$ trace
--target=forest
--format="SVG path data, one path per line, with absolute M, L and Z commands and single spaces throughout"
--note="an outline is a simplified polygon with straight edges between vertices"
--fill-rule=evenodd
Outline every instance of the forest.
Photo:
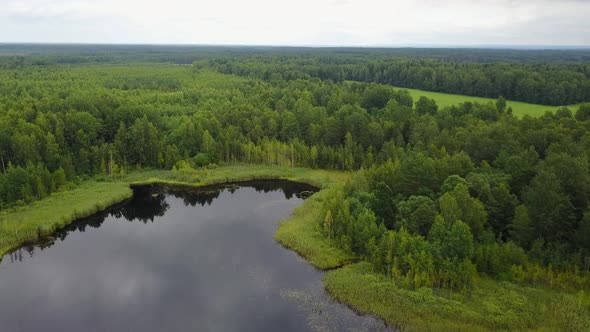
M 381 49 L 329 48 L 247 47 L 143 46 L 112 46 L 108 47 L 88 45 L 4 45 L 0 51 L 5 56 L 0 58 L 0 66 L 11 68 L 27 65 L 94 63 L 159 62 L 182 64 L 191 64 L 196 61 L 204 62 L 221 72 L 247 76 L 251 75 L 265 80 L 280 79 L 291 80 L 312 77 L 339 82 L 347 80 L 378 83 L 437 92 L 496 98 L 502 96 L 508 99 L 538 104 L 561 106 L 580 103 L 590 100 L 590 52 L 586 50 L 527 50 L 479 49 Z
M 81 46 L 52 50 L 4 46 L 0 53 L 0 209 L 7 210 L 46 198 L 53 193 L 73 189 L 94 178 L 113 181 L 139 169 L 189 170 L 237 164 L 316 168 L 354 172 L 351 181 L 340 184 L 323 204 L 317 223 L 326 238 L 337 247 L 369 262 L 376 272 L 409 289 L 428 288 L 460 292 L 476 288 L 479 277 L 517 284 L 575 292 L 590 291 L 590 102 L 590 74 L 590 53 L 575 50 L 563 56 L 550 51 L 489 51 L 467 50 L 461 55 L 445 50 L 399 50 L 389 52 L 382 50 L 221 49 L 189 50 L 173 48 L 150 52 L 146 49 L 115 49 L 109 54 Z M 443 108 L 424 96 L 416 100 L 406 91 L 390 85 L 443 92 L 492 97 L 497 102 L 482 104 L 466 102 Z M 552 105 L 581 104 L 577 111 L 557 105 L 554 112 L 517 118 L 505 99 Z

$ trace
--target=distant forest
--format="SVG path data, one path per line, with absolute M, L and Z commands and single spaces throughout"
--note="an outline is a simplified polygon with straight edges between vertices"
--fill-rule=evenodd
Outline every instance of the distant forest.
M 277 79 L 289 80 L 312 77 L 339 82 L 349 80 L 379 83 L 438 92 L 497 98 L 501 96 L 511 100 L 550 105 L 567 105 L 590 101 L 590 50 L 515 50 L 493 49 L 418 49 L 413 48 L 391 49 L 323 48 L 304 48 L 169 46 L 42 45 L 0 45 L 0 66 L 11 68 L 27 65 L 128 62 L 164 62 L 178 64 L 191 64 L 196 61 L 206 61 L 221 72 L 254 77 L 266 80 Z

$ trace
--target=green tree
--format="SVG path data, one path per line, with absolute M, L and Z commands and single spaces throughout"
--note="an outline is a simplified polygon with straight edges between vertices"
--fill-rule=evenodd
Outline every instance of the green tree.
M 502 96 L 500 96 L 496 102 L 496 109 L 497 109 L 499 113 L 504 113 L 504 112 L 506 109 L 507 104 L 506 99 Z
M 581 151 L 575 158 L 566 153 L 560 152 L 555 153 L 550 152 L 545 160 L 540 165 L 546 169 L 557 177 L 564 191 L 567 195 L 569 200 L 576 210 L 577 216 L 581 217 L 582 213 L 588 209 L 590 200 L 590 175 L 588 167 L 588 159 Z
M 411 233 L 426 236 L 431 227 L 437 212 L 435 204 L 429 197 L 423 196 L 411 196 L 408 200 L 398 203 L 398 215 L 397 215 L 399 227 L 403 227 Z
M 53 173 L 52 177 L 52 181 L 56 189 L 56 190 L 61 188 L 62 187 L 67 183 L 66 176 L 64 169 L 60 167 Z
M 215 140 L 212 136 L 207 129 L 203 131 L 202 138 L 201 137 L 202 145 L 202 151 L 210 155 L 213 155 L 214 151 Z
M 443 183 L 441 187 L 441 192 L 444 193 L 450 192 L 454 191 L 456 187 L 460 184 L 467 185 L 467 181 L 463 178 L 457 175 L 452 175 L 448 177 L 447 177 Z
M 355 145 L 354 141 L 350 132 L 347 132 L 345 138 L 343 161 L 344 166 L 343 164 L 345 170 L 352 170 L 355 165 L 355 160 L 354 155 Z
M 43 158 L 44 156 L 45 163 L 50 170 L 54 170 L 58 168 L 60 163 L 60 148 L 56 141 L 55 136 L 51 133 L 47 133 L 45 140 L 45 145 L 43 153 Z
M 387 104 L 390 99 L 392 95 L 391 89 L 385 86 L 379 85 L 369 85 L 364 91 L 361 106 L 368 110 L 378 109 L 383 108 Z
M 421 153 L 411 153 L 404 159 L 403 159 L 393 177 L 394 185 L 391 187 L 397 192 L 409 196 L 416 194 L 423 194 L 429 191 L 439 191 L 442 180 L 438 175 L 435 161 L 431 158 Z
M 295 138 L 300 136 L 299 130 L 299 125 L 295 116 L 292 112 L 286 111 L 282 115 L 281 120 L 282 118 L 281 129 L 281 139 L 284 141 L 289 141 Z
M 433 115 L 437 114 L 438 109 L 438 105 L 437 105 L 435 100 L 423 96 L 422 95 L 416 103 L 416 110 L 417 114 L 422 115 L 428 114 Z
M 130 146 L 129 141 L 129 135 L 127 131 L 127 128 L 123 122 L 120 122 L 119 127 L 115 136 L 115 140 L 113 145 L 116 158 L 120 163 L 124 163 L 128 158 L 130 152 L 129 149 Z
M 129 144 L 131 160 L 132 161 L 140 165 L 154 166 L 158 165 L 158 157 L 160 150 L 161 143 L 158 130 L 148 119 L 146 115 L 142 118 L 136 120 L 134 124 L 129 129 Z
M 455 197 L 450 193 L 444 193 L 439 199 L 439 206 L 441 214 L 442 220 L 448 225 L 450 225 L 461 218 L 462 213 Z
M 528 209 L 531 219 L 534 220 L 535 233 L 535 237 L 541 237 L 548 241 L 558 241 L 568 239 L 573 233 L 573 225 L 575 217 L 574 209 L 556 175 L 542 169 L 533 179 L 530 185 L 524 192 L 524 200 Z
M 470 228 L 474 236 L 478 236 L 483 232 L 487 219 L 487 214 L 481 201 L 475 198 L 471 197 L 468 191 L 467 186 L 463 184 L 459 184 L 452 193 L 452 195 L 460 208 L 460 215 L 459 219 L 465 222 Z
M 585 254 L 590 258 L 590 212 L 586 212 L 584 216 L 579 225 L 576 231 L 576 240 L 579 247 L 585 250 Z
M 515 243 L 523 248 L 528 249 L 533 239 L 534 235 L 534 231 L 533 227 L 528 211 L 527 207 L 523 205 L 516 206 L 514 218 L 510 231 L 511 238 Z
M 448 258 L 459 262 L 464 260 L 470 258 L 473 253 L 474 246 L 473 241 L 473 237 L 469 229 L 469 226 L 459 220 L 449 224 L 444 220 L 442 216 L 438 215 L 437 216 L 430 231 L 429 230 L 428 239 L 432 246 L 433 253 L 435 257 L 444 258 Z
M 581 121 L 585 121 L 590 119 L 590 103 L 584 103 L 586 104 L 581 104 L 576 112 L 575 116 L 576 120 Z
M 393 193 L 390 187 L 386 183 L 380 182 L 376 184 L 374 191 L 375 197 L 375 205 L 373 209 L 379 221 L 383 223 L 388 229 L 393 229 L 395 223 L 396 207 L 395 203 L 393 199 Z

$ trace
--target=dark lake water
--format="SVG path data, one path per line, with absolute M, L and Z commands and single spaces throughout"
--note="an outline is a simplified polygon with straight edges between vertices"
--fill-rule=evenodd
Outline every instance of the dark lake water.
M 358 316 L 347 307 L 329 300 L 321 282 L 322 274 L 293 252 L 280 246 L 273 237 L 280 220 L 286 218 L 294 208 L 302 203 L 302 193 L 311 189 L 307 186 L 284 181 L 261 181 L 242 184 L 201 189 L 164 189 L 140 190 L 131 201 L 111 210 L 77 222 L 56 233 L 54 241 L 23 248 L 4 257 L 0 265 L 0 332 L 19 331 L 364 331 L 385 330 L 382 322 L 370 316 Z

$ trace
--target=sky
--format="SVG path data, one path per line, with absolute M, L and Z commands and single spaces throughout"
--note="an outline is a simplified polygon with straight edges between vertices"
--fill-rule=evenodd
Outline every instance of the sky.
M 211 1 L 193 0 L 0 0 L 0 42 L 74 43 L 199 44 L 317 46 L 459 46 L 505 45 L 590 46 L 590 0 L 349 0 L 215 0 Z

